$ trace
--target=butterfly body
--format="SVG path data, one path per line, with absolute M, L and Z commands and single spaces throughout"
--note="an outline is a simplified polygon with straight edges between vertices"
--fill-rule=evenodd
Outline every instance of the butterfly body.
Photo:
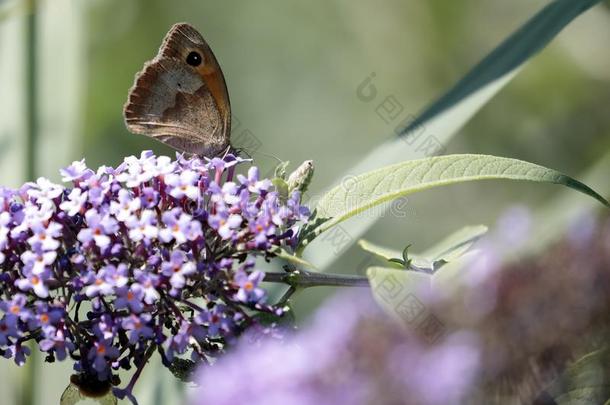
M 209 46 L 198 31 L 188 24 L 181 23 L 173 26 L 166 36 L 156 57 L 145 64 L 143 70 L 138 73 L 124 108 L 124 116 L 127 127 L 131 132 L 150 136 L 182 152 L 212 157 L 227 151 L 230 146 L 230 120 L 231 114 L 229 97 L 223 74 L 217 61 Z

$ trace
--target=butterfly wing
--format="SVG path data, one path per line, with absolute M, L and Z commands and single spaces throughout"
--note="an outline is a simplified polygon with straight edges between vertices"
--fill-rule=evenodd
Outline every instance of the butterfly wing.
M 159 140 L 181 151 L 201 155 L 212 156 L 220 154 L 229 147 L 230 123 L 230 103 L 223 74 L 210 48 L 198 32 L 188 24 L 175 24 L 166 36 L 157 56 L 145 65 L 143 70 L 137 74 L 134 85 L 130 90 L 128 100 L 124 108 L 124 115 L 127 128 L 134 133 L 147 135 Z M 194 65 L 188 56 L 194 53 L 200 56 L 200 63 Z

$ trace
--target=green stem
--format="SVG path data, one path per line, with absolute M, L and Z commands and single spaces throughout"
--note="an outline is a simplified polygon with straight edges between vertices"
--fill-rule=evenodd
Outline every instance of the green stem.
M 36 162 L 36 149 L 38 133 L 37 88 L 37 23 L 36 4 L 37 0 L 27 0 L 27 6 L 26 29 L 24 38 L 26 51 L 25 60 L 26 70 L 25 113 L 26 139 L 25 168 L 25 175 L 28 180 L 34 180 L 37 173 Z
M 288 290 L 284 293 L 277 303 L 276 305 L 280 307 L 281 307 L 287 304 L 290 298 L 298 291 L 296 287 L 292 286 L 290 286 Z
M 36 147 L 38 127 L 37 124 L 37 56 L 37 29 L 36 0 L 28 0 L 26 3 L 27 11 L 26 24 L 24 36 L 26 80 L 25 85 L 25 109 L 24 113 L 25 123 L 26 146 L 24 159 L 25 165 L 25 176 L 27 180 L 33 180 L 36 175 Z M 22 388 L 20 399 L 21 405 L 34 405 L 36 401 L 39 361 L 39 356 L 37 352 L 36 343 L 31 346 L 32 353 L 27 361 L 23 374 L 24 382 Z
M 333 274 L 312 272 L 304 270 L 296 270 L 284 273 L 274 272 L 266 272 L 264 280 L 266 282 L 282 283 L 298 289 L 320 286 L 351 287 L 370 287 L 367 277 L 354 275 Z

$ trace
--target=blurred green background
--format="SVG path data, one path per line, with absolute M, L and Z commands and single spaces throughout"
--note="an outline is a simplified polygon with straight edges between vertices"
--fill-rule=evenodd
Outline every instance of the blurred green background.
M 395 125 L 386 123 L 376 112 L 378 102 L 364 102 L 356 96 L 356 89 L 372 72 L 380 98 L 392 96 L 405 108 L 402 116 L 414 115 L 443 92 L 509 34 L 547 3 L 542 0 L 485 1 L 481 0 L 443 1 L 387 0 L 360 2 L 341 0 L 287 1 L 283 0 L 253 1 L 70 0 L 0 1 L 0 184 L 13 187 L 40 174 L 59 181 L 58 169 L 83 156 L 91 167 L 117 164 L 126 156 L 149 148 L 162 155 L 174 152 L 149 138 L 128 134 L 122 121 L 122 107 L 136 72 L 155 55 L 161 40 L 173 22 L 187 21 L 200 30 L 212 47 L 225 73 L 235 119 L 234 144 L 248 148 L 264 173 L 275 166 L 274 155 L 295 165 L 308 158 L 316 162 L 316 175 L 309 195 L 316 196 L 380 143 L 392 136 Z M 587 12 L 570 25 L 446 146 L 446 153 L 477 153 L 494 154 L 536 162 L 581 179 L 590 166 L 606 155 L 610 147 L 610 52 L 610 10 L 605 3 Z M 461 225 L 481 223 L 493 226 L 500 213 L 514 204 L 536 209 L 552 201 L 558 190 L 550 186 L 487 182 L 449 187 L 409 197 L 402 216 L 386 215 L 365 235 L 369 240 L 397 248 L 412 242 L 416 252 Z M 23 390 L 35 391 L 37 404 L 54 404 L 65 387 L 70 370 L 67 364 L 21 370 L 5 362 L 0 365 L 1 403 L 14 404 Z M 159 393 L 160 382 L 174 386 L 171 375 L 148 367 L 139 388 L 141 404 L 181 402 L 175 390 Z M 333 272 L 361 272 L 364 255 L 354 247 L 332 266 Z M 297 301 L 297 312 L 301 320 L 331 289 L 308 290 Z M 35 387 L 27 383 L 28 374 L 37 371 L 42 375 Z M 28 152 L 27 134 L 35 131 L 36 141 Z M 34 128 L 27 113 L 34 106 L 37 112 Z M 28 70 L 28 58 L 35 60 L 35 71 Z M 33 23 L 36 29 L 32 38 L 26 34 Z

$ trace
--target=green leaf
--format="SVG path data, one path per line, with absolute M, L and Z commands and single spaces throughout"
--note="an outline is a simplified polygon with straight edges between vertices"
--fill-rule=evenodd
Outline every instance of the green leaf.
M 382 261 L 384 261 L 386 266 L 398 269 L 405 269 L 403 253 L 397 250 L 378 245 L 363 239 L 358 241 L 358 245 L 365 251 L 372 254 Z M 411 260 L 411 264 L 419 268 L 430 268 L 431 261 L 428 260 L 421 255 L 409 253 L 409 259 Z
M 407 122 L 403 129 L 395 130 L 393 136 L 368 154 L 359 159 L 357 164 L 346 171 L 346 174 L 365 172 L 379 167 L 381 161 L 387 164 L 429 156 L 430 151 L 422 146 L 428 142 L 444 145 L 483 107 L 518 74 L 524 65 L 528 61 L 547 45 L 557 34 L 579 15 L 599 2 L 601 0 L 557 0 L 549 3 L 484 58 L 449 90 L 435 101 L 414 119 Z M 336 247 L 331 249 L 321 243 L 316 243 L 308 248 L 308 256 L 313 257 L 321 269 L 327 268 L 345 251 L 350 247 L 350 243 L 343 244 L 339 252 Z M 371 216 L 345 225 L 344 231 L 355 241 L 371 226 L 379 219 Z
M 418 333 L 430 341 L 434 341 L 444 334 L 446 329 L 442 322 L 425 304 L 426 298 L 430 296 L 432 284 L 432 276 L 426 273 L 400 270 L 384 267 L 369 267 L 366 272 L 374 299 L 383 310 L 398 322 L 410 330 Z
M 469 267 L 480 259 L 480 251 L 475 249 L 464 253 L 464 254 L 443 265 L 434 272 L 432 282 L 433 289 L 442 296 L 459 296 L 460 292 L 463 288 L 472 289 L 471 282 L 468 281 L 468 275 Z
M 277 257 L 287 261 L 294 265 L 299 266 L 303 268 L 316 269 L 316 267 L 312 264 L 306 260 L 292 254 L 281 248 L 272 249 L 272 253 L 276 255 Z
M 410 317 L 401 312 L 401 304 L 405 299 L 410 300 L 423 310 L 424 305 L 421 302 L 431 289 L 432 277 L 428 274 L 410 271 L 403 271 L 393 268 L 374 266 L 368 268 L 366 274 L 369 280 L 374 299 L 387 313 L 399 320 L 411 325 L 413 320 L 420 315 L 412 313 Z
M 508 261 L 526 256 L 537 255 L 546 250 L 549 246 L 558 242 L 570 231 L 570 226 L 587 215 L 597 212 L 599 206 L 591 200 L 582 198 L 574 193 L 561 189 L 556 193 L 543 205 L 534 207 L 531 217 L 531 224 L 527 243 L 510 246 L 505 255 Z M 607 178 L 610 171 L 610 149 L 603 156 L 578 176 L 587 184 L 594 185 L 596 190 L 603 195 L 610 195 L 610 183 Z
M 273 185 L 278 193 L 281 200 L 282 201 L 286 201 L 288 197 L 288 185 L 285 180 L 279 177 L 274 177 L 271 181 Z
M 601 0 L 554 0 L 510 36 L 482 60 L 447 92 L 433 103 L 405 128 L 403 133 L 409 133 L 434 117 L 462 102 L 473 94 L 499 79 L 508 75 L 513 72 L 529 59 L 540 51 L 566 26 L 575 18 Z M 486 103 L 486 99 L 479 107 Z
M 283 161 L 277 165 L 274 172 L 276 177 L 281 179 L 284 180 L 286 179 L 286 172 L 287 168 L 290 163 L 289 161 Z
M 316 230 L 318 234 L 353 216 L 379 204 L 399 197 L 437 187 L 470 181 L 493 179 L 516 180 L 560 184 L 588 195 L 608 206 L 608 202 L 602 197 L 586 185 L 556 171 L 534 164 L 514 159 L 492 156 L 467 154 L 442 156 L 404 162 L 363 174 L 351 179 L 349 186 L 340 185 L 329 191 L 318 203 L 317 210 L 320 217 L 331 218 Z
M 402 268 L 373 266 L 368 268 L 366 273 L 375 300 L 387 314 L 414 330 L 422 334 L 428 339 L 434 339 L 444 332 L 446 328 L 439 317 L 425 304 L 428 298 L 436 296 L 456 295 L 464 285 L 464 275 L 468 265 L 478 258 L 479 252 L 473 250 L 455 258 L 433 274 L 416 271 L 406 271 Z
M 435 271 L 445 264 L 453 261 L 465 254 L 472 246 L 475 242 L 487 232 L 488 228 L 483 225 L 477 225 L 473 226 L 466 226 L 446 237 L 434 246 L 419 254 L 408 254 L 414 266 L 420 268 L 428 268 Z M 374 244 L 368 241 L 362 239 L 357 242 L 363 250 L 374 255 L 378 258 L 384 261 L 391 261 L 401 257 L 401 252 Z M 395 268 L 404 268 L 396 264 Z
M 469 250 L 481 237 L 487 233 L 488 229 L 486 225 L 476 225 L 474 226 L 466 226 L 444 238 L 442 241 L 418 255 L 423 257 L 432 262 L 441 261 L 450 262 L 461 256 Z
M 378 258 L 384 261 L 388 261 L 394 258 L 401 258 L 401 251 L 385 247 L 378 245 L 366 240 L 362 239 L 358 241 L 358 245 L 365 251 L 372 254 Z
M 319 217 L 317 211 L 314 209 L 311 214 L 307 223 L 303 226 L 299 232 L 296 253 L 300 256 L 303 251 L 304 247 L 308 245 L 316 236 L 316 230 L 324 223 L 329 219 Z
M 569 366 L 546 390 L 558 405 L 579 404 L 589 404 L 593 405 L 597 404 L 606 403 L 610 397 L 610 382 L 607 370 L 607 366 L 610 360 L 610 349 L 603 349 L 587 354 Z

